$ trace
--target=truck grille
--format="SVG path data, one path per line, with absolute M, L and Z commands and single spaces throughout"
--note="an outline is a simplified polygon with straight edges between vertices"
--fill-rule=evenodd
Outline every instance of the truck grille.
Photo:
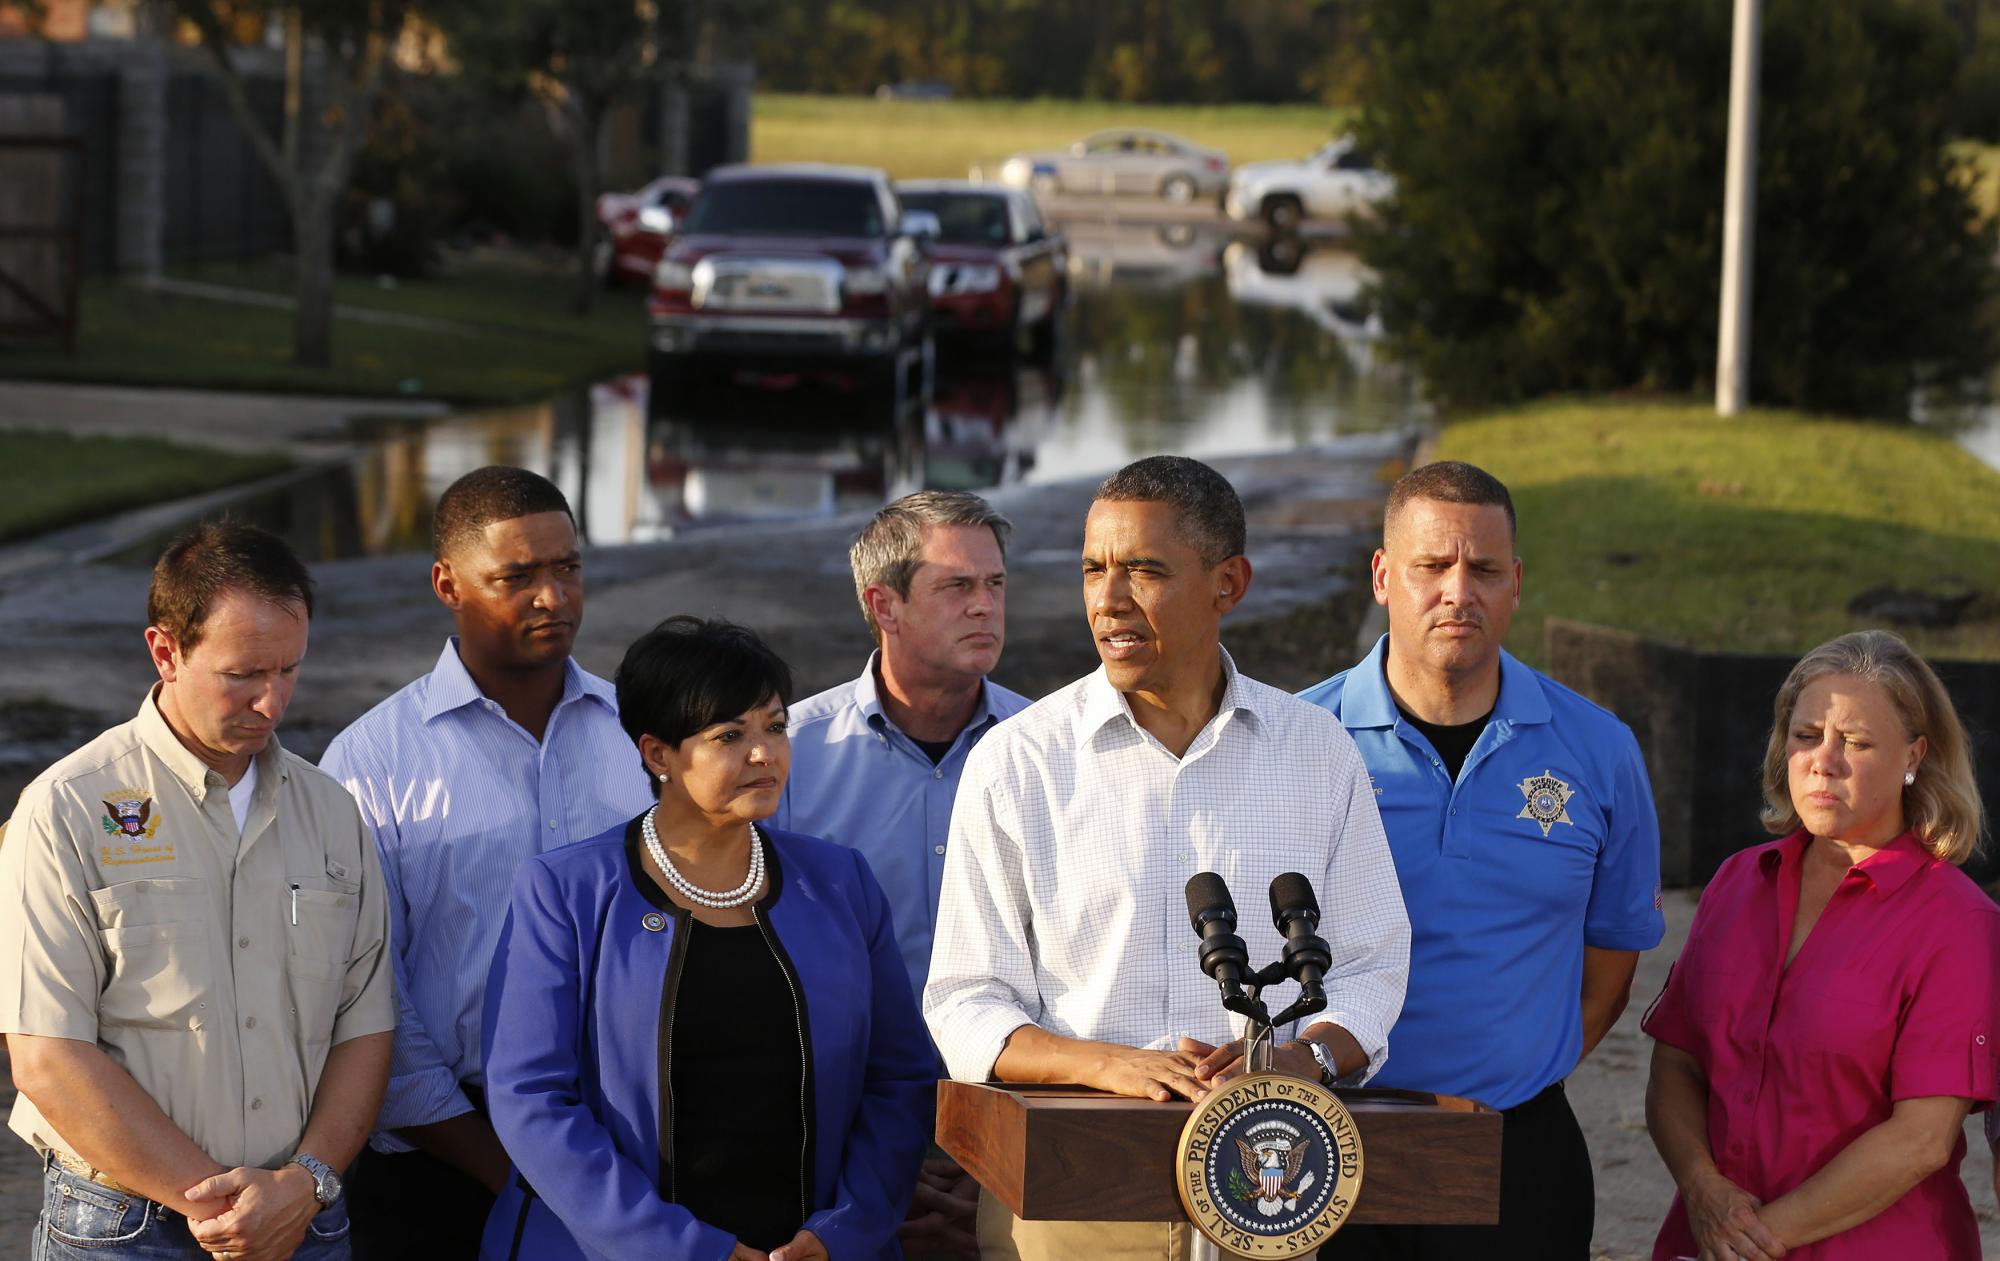
M 693 268 L 691 302 L 696 309 L 719 311 L 837 314 L 841 308 L 842 266 L 833 259 L 766 259 L 743 256 L 710 255 Z

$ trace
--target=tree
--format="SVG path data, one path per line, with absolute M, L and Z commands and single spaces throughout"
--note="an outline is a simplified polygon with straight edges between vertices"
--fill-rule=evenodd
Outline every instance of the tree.
M 1399 181 L 1396 199 L 1356 242 L 1382 278 L 1377 297 L 1396 351 L 1414 363 L 1440 397 L 1462 403 L 1506 402 L 1555 392 L 1624 389 L 1699 391 L 1711 380 L 1716 342 L 1730 0 L 1638 0 L 1581 6 L 1562 0 L 1374 0 L 1369 16 L 1372 58 L 1364 91 L 1364 137 Z M 1953 382 L 1984 374 L 1992 352 L 1993 228 L 1979 221 L 1945 141 L 1962 38 L 1937 5 L 1898 0 L 1768 0 L 1764 36 L 1751 393 L 1755 401 L 1854 414 L 1907 417 L 1914 387 L 1927 378 Z
M 599 282 L 591 258 L 597 229 L 595 203 L 603 183 L 602 156 L 605 120 L 612 108 L 655 79 L 660 34 L 680 26 L 669 22 L 656 0 L 484 0 L 443 11 L 454 55 L 466 68 L 506 94 L 531 92 L 559 111 L 569 142 L 576 183 L 578 226 L 575 308 L 587 312 Z
M 332 357 L 335 215 L 380 84 L 386 60 L 409 12 L 405 0 L 301 0 L 282 10 L 286 67 L 284 106 L 280 134 L 273 139 L 251 105 L 239 63 L 239 33 L 254 29 L 270 10 L 250 0 L 163 0 L 167 11 L 193 25 L 216 66 L 229 109 L 281 191 L 293 224 L 295 269 L 294 361 L 302 366 L 328 367 Z M 307 100 L 309 67 L 316 72 L 310 82 L 325 91 L 326 100 Z

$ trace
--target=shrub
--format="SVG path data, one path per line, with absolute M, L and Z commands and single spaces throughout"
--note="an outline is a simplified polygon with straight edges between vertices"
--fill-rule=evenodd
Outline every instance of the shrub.
M 1712 384 L 1717 329 L 1731 0 L 1638 0 L 1580 5 L 1563 0 L 1372 0 L 1364 137 L 1399 179 L 1395 202 L 1359 233 L 1359 248 L 1382 275 L 1378 298 L 1395 346 L 1448 402 L 1505 402 L 1553 393 L 1626 389 L 1696 391 Z M 1943 150 L 1963 43 L 1934 8 L 1893 0 L 1769 0 L 1764 27 L 1750 392 L 1757 402 L 1852 414 L 1905 416 L 1920 380 L 1970 378 L 1989 364 L 1993 231 L 1976 220 L 1963 179 Z

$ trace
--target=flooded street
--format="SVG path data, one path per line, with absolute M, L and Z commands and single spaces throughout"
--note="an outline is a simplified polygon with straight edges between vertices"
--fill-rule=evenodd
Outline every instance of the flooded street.
M 317 560 L 426 550 L 431 504 L 457 476 L 488 463 L 512 463 L 550 476 L 570 497 L 587 541 L 598 546 L 653 542 L 724 524 L 815 521 L 868 508 L 919 488 L 990 490 L 1102 475 L 1141 455 L 1168 452 L 1207 458 L 1288 451 L 1342 437 L 1408 428 L 1432 418 L 1419 386 L 1381 352 L 1379 324 L 1366 308 L 1367 268 L 1337 242 L 1235 237 L 1221 221 L 1142 222 L 1102 216 L 1057 221 L 1069 244 L 1069 298 L 1055 352 L 1045 359 L 943 341 L 900 400 L 778 371 L 715 380 L 654 400 L 635 354 L 635 372 L 534 404 L 418 418 L 355 421 L 348 431 L 354 456 L 235 503 L 236 511 L 280 531 Z M 1938 414 L 1929 421 L 1987 463 L 2000 468 L 2000 408 Z M 165 533 L 124 549 L 119 559 L 149 561 Z
M 455 477 L 487 463 L 511 463 L 546 474 L 569 494 L 588 542 L 599 545 L 650 542 L 718 524 L 817 519 L 862 509 L 921 488 L 989 489 L 1103 474 L 1145 454 L 1253 455 L 1406 426 L 1425 415 L 1418 391 L 1376 353 L 1376 330 L 1359 306 L 1367 275 L 1351 252 L 1292 244 L 1276 250 L 1229 236 L 1220 226 L 1081 220 L 1060 224 L 1071 244 L 1070 298 L 1056 352 L 1047 360 L 940 342 L 926 378 L 901 401 L 872 401 L 866 392 L 778 374 L 726 379 L 655 401 L 641 372 L 537 404 L 366 426 L 359 458 L 241 508 L 324 560 L 427 548 L 429 506 Z

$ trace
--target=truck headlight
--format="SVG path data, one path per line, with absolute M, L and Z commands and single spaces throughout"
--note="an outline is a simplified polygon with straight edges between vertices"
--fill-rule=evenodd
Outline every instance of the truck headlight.
M 991 265 L 970 265 L 935 265 L 930 274 L 929 288 L 933 296 L 990 292 L 999 287 L 1001 269 Z

